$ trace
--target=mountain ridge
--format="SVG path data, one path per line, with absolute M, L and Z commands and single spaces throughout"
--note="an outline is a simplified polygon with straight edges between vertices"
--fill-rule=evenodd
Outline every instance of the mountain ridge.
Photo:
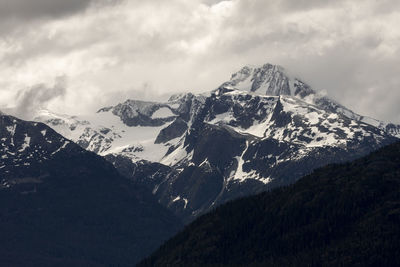
M 291 183 L 318 167 L 334 162 L 341 162 L 365 155 L 373 150 L 397 140 L 395 136 L 400 126 L 386 124 L 373 120 L 368 120 L 324 96 L 320 95 L 304 82 L 287 74 L 283 67 L 266 64 L 258 69 L 246 67 L 232 76 L 231 81 L 226 82 L 211 92 L 195 95 L 190 93 L 173 95 L 166 103 L 130 100 L 101 109 L 91 117 L 81 118 L 67 116 L 65 120 L 50 115 L 40 116 L 36 119 L 64 133 L 84 148 L 104 156 L 116 166 L 131 180 L 143 182 L 163 206 L 169 208 L 186 221 L 190 220 L 213 207 L 231 199 Z M 144 182 L 143 175 L 150 178 Z

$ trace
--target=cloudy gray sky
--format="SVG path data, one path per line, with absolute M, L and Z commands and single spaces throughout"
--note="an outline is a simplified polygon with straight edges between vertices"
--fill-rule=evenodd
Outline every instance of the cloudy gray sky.
M 380 119 L 400 123 L 400 1 L 396 0 L 295 0 L 233 0 L 229 1 L 207 0 L 149 0 L 145 1 L 131 0 L 0 0 L 0 107 L 21 106 L 24 113 L 40 106 L 48 107 L 59 112 L 78 113 L 91 112 L 104 105 L 113 104 L 126 98 L 151 99 L 160 99 L 172 93 L 185 91 L 200 92 L 213 89 L 230 78 L 231 74 L 246 64 L 258 65 L 268 62 L 282 65 L 318 90 L 324 90 L 333 98 L 357 112 Z

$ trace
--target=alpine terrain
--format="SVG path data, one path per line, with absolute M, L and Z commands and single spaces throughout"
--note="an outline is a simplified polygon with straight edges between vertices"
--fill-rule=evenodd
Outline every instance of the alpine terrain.
M 268 64 L 258 67 L 246 66 L 232 76 L 229 80 L 211 92 L 195 95 L 190 93 L 173 96 L 164 103 L 129 100 L 114 106 L 102 108 L 92 115 L 83 117 L 56 114 L 46 110 L 39 111 L 35 120 L 45 123 L 64 136 L 74 141 L 82 147 L 105 157 L 126 177 L 148 189 L 162 205 L 168 208 L 185 221 L 189 221 L 201 214 L 229 200 L 293 183 L 301 177 L 326 164 L 348 161 L 365 155 L 372 151 L 397 140 L 400 135 L 400 126 L 383 122 L 356 114 L 349 109 L 320 94 L 298 78 L 293 77 L 282 67 Z

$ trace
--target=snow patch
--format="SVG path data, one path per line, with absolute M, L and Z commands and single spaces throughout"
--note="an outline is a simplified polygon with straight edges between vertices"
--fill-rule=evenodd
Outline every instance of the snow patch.
M 230 112 L 224 112 L 226 113 L 217 114 L 214 119 L 209 122 L 210 124 L 227 123 L 228 123 L 235 119 L 232 113 Z
M 26 147 L 27 149 L 30 145 L 31 137 L 29 137 L 26 133 L 25 135 L 24 142 L 19 150 L 19 152 L 22 152 L 26 150 Z
M 51 154 L 52 155 L 53 155 L 59 152 L 67 146 L 70 142 L 69 141 L 65 141 L 64 144 Z
M 180 105 L 179 103 L 174 103 L 172 104 L 168 104 L 170 108 L 171 107 L 173 109 L 177 109 L 181 106 Z
M 174 116 L 174 114 L 169 108 L 165 107 L 161 107 L 152 114 L 151 118 L 153 119 L 166 118 Z
M 184 205 L 184 209 L 186 209 L 188 203 L 188 199 L 184 198 L 180 196 L 177 196 L 176 198 L 172 200 L 173 203 L 178 201 L 183 200 L 185 204 Z
M 6 128 L 8 132 L 9 132 L 11 136 L 14 136 L 15 135 L 16 127 L 18 125 L 14 124 L 13 126 L 7 126 Z
M 174 151 L 162 158 L 161 163 L 168 166 L 172 166 L 180 162 L 185 159 L 191 160 L 189 159 L 191 159 L 193 155 L 193 151 L 192 151 L 189 153 L 187 153 L 186 148 L 182 144 L 174 150 Z
M 313 111 L 314 112 L 307 113 L 305 116 L 309 122 L 311 124 L 309 125 L 314 125 L 319 123 L 319 114 L 317 112 Z
M 246 151 L 247 151 L 249 147 L 249 143 L 250 142 L 246 141 L 246 146 L 241 155 L 237 157 L 236 158 L 238 165 L 235 174 L 232 178 L 234 180 L 244 181 L 246 179 L 247 173 L 243 171 L 243 166 L 244 162 L 243 157 Z

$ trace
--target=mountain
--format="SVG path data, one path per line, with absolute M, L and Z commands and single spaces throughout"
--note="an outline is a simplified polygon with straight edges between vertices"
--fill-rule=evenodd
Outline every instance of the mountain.
M 400 141 L 381 149 L 365 157 L 349 163 L 330 165 L 319 169 L 292 185 L 254 196 L 230 202 L 199 218 L 189 225 L 183 231 L 167 242 L 149 258 L 142 262 L 137 266 L 355 266 L 400 266 L 400 257 L 398 251 L 400 243 Z
M 11 116 L 0 114 L 0 152 L 0 266 L 109 266 L 113 264 L 120 266 L 131 266 L 148 254 L 181 228 L 181 222 L 170 212 L 155 201 L 145 188 L 122 177 L 110 163 L 92 152 L 87 151 L 59 134 L 49 127 L 41 123 L 23 121 Z
M 397 140 L 400 127 L 364 117 L 319 94 L 299 79 L 291 77 L 282 67 L 269 64 L 258 67 L 245 67 L 216 89 L 207 93 L 196 95 L 190 93 L 174 95 L 165 103 L 128 100 L 115 106 L 103 108 L 91 116 L 81 117 L 55 114 L 47 111 L 40 112 L 35 120 L 46 123 L 60 133 L 76 142 L 84 148 L 106 157 L 124 176 L 147 187 L 162 205 L 167 207 L 186 222 L 226 201 L 292 183 L 317 168 L 330 163 L 349 161 Z
M 307 102 L 318 106 L 328 111 L 335 113 L 339 113 L 348 117 L 354 120 L 370 124 L 381 129 L 394 136 L 400 137 L 400 126 L 392 123 L 387 123 L 368 117 L 359 115 L 326 96 L 320 94 L 314 90 L 307 84 L 298 78 L 292 76 L 282 67 L 278 65 L 266 64 L 260 67 L 246 66 L 237 72 L 233 74 L 230 80 L 222 84 L 222 87 L 228 87 L 235 88 L 257 94 L 277 96 L 282 95 L 290 95 L 301 99 Z

